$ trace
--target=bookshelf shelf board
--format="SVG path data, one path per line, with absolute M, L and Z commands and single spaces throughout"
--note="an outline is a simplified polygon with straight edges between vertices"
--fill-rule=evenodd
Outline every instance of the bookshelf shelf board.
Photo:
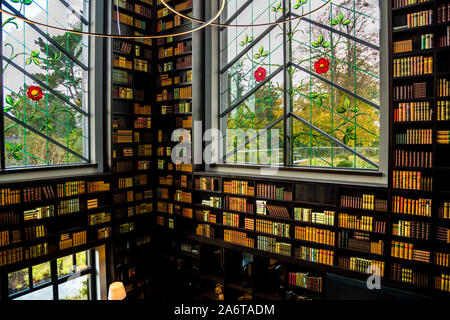
M 272 293 L 254 292 L 253 295 L 255 299 L 260 299 L 266 301 L 284 301 L 285 299 L 284 297 L 277 292 Z
M 415 167 L 399 167 L 395 166 L 394 168 L 393 166 L 393 170 L 401 170 L 414 171 L 429 172 L 433 170 L 433 168 Z
M 253 213 L 243 212 L 242 211 L 234 210 L 225 208 L 221 209 L 225 212 L 234 213 L 240 214 L 248 216 L 255 218 L 257 216 Z
M 281 202 L 288 204 L 291 204 L 293 200 L 278 199 L 274 198 L 270 198 L 258 196 L 254 197 L 258 200 L 274 201 Z
M 367 233 L 375 236 L 384 237 L 386 236 L 386 233 L 382 233 L 371 231 L 358 230 L 354 229 L 347 228 L 336 226 L 337 231 L 338 230 L 349 231 L 363 233 Z
M 308 225 L 311 226 L 321 228 L 331 229 L 335 229 L 336 227 L 334 225 L 330 225 L 317 223 L 305 221 L 298 220 L 294 220 L 294 224 Z
M 223 227 L 223 225 L 219 223 L 215 223 L 207 221 L 197 220 L 193 220 L 197 223 L 202 224 L 208 224 L 212 226 L 219 227 Z
M 432 127 L 433 125 L 433 121 L 403 121 L 401 122 L 394 122 L 392 123 L 396 126 L 409 126 L 418 127 L 416 126 L 423 127 Z
M 294 202 L 296 205 L 313 206 L 329 208 L 331 208 L 335 209 L 336 207 L 336 205 L 334 204 L 329 204 L 317 202 L 306 201 L 298 200 L 294 200 Z
M 261 235 L 262 236 L 276 238 L 280 240 L 289 241 L 293 238 L 289 237 L 267 233 L 256 231 L 252 232 L 257 235 Z
M 223 192 L 221 191 L 205 190 L 198 189 L 194 189 L 195 192 L 211 193 L 216 194 L 223 194 Z
M 362 209 L 357 208 L 343 207 L 339 206 L 338 208 L 340 212 L 338 213 L 347 213 L 347 212 L 354 213 L 358 213 L 362 215 L 367 215 L 365 214 L 374 215 L 382 215 L 380 218 L 386 217 L 388 213 L 387 211 L 374 210 Z M 346 212 L 342 212 L 343 211 L 344 211 Z
M 392 219 L 401 219 L 416 220 L 427 221 L 431 221 L 433 217 L 429 216 L 424 216 L 408 214 L 396 213 L 392 213 Z
M 255 214 L 255 219 L 266 219 L 278 221 L 289 222 L 289 223 L 292 222 L 292 218 L 288 218 L 278 217 L 267 215 Z
M 426 97 L 428 98 L 421 98 L 403 99 L 394 99 L 393 101 L 394 103 L 411 102 L 429 102 L 434 101 L 434 98 Z
M 407 51 L 408 52 L 393 53 L 393 58 L 407 57 L 419 55 L 426 55 L 433 54 L 436 48 L 431 48 L 429 49 L 422 49 Z
M 337 246 L 336 249 L 338 251 L 344 252 L 353 256 L 358 255 L 362 256 L 366 258 L 372 258 L 378 260 L 384 260 L 384 254 L 377 254 L 360 250 L 348 248 L 341 247 Z
M 328 250 L 332 250 L 336 249 L 336 247 L 335 245 L 331 245 L 315 242 L 304 240 L 297 239 L 295 238 L 291 238 L 291 240 L 299 244 L 303 244 L 307 246 L 318 247 L 323 248 Z
M 229 283 L 225 283 L 225 287 L 246 293 L 251 294 L 252 294 L 252 288 L 246 287 L 241 284 L 237 282 L 233 282 Z
M 422 9 L 422 7 L 427 7 L 433 4 L 433 1 L 424 1 L 426 2 L 417 3 L 405 6 L 397 7 L 393 7 L 392 10 L 395 13 L 399 12 L 399 14 L 403 14 L 405 10 L 412 9 Z
M 221 284 L 223 285 L 225 281 L 224 279 L 224 275 L 216 274 L 202 274 L 198 277 L 201 279 L 207 281 L 216 283 Z
M 214 207 L 212 207 L 204 205 L 199 204 L 195 204 L 193 205 L 197 208 L 199 208 L 207 210 L 214 210 L 218 211 L 223 210 L 222 208 Z
M 314 295 L 320 295 L 320 296 L 324 295 L 324 292 L 321 292 L 313 290 L 308 288 L 302 287 L 295 285 L 287 283 L 286 283 L 282 285 L 286 286 L 284 287 L 294 290 L 301 291 L 310 293 Z
M 394 30 L 393 28 L 392 33 L 393 34 L 401 34 L 405 33 L 418 32 L 429 29 L 431 29 L 435 26 L 432 24 L 428 25 L 416 27 L 408 28 Z
M 393 258 L 392 256 L 388 258 L 395 262 L 408 265 L 411 266 L 417 265 L 428 266 L 433 265 L 429 262 L 420 261 L 414 260 L 410 260 L 394 257 Z M 430 260 L 432 260 L 431 258 Z

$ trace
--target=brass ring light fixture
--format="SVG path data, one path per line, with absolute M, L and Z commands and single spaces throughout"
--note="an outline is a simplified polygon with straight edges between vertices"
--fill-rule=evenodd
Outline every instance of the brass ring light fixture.
M 227 0 L 222 0 L 221 6 L 215 16 L 206 21 L 193 18 L 180 13 L 168 5 L 165 0 L 160 0 L 166 8 L 175 14 L 196 23 L 201 23 L 201 25 L 193 29 L 186 31 L 172 34 L 164 35 L 138 36 L 127 36 L 103 34 L 79 31 L 71 30 L 42 23 L 24 18 L 4 10 L 5 9 L 0 8 L 0 13 L 4 13 L 12 17 L 30 24 L 57 30 L 74 34 L 104 38 L 127 39 L 153 39 L 173 37 L 195 32 L 204 28 L 210 25 L 215 26 L 228 28 L 233 27 L 256 27 L 278 25 L 298 20 L 304 17 L 320 10 L 332 2 L 332 0 L 328 0 L 327 2 L 315 9 L 307 13 L 297 17 L 277 22 L 247 25 L 230 25 L 214 23 L 214 21 L 218 19 L 224 10 L 226 5 Z
M 74 34 L 90 36 L 95 37 L 105 38 L 126 39 L 150 39 L 165 38 L 183 35 L 195 32 L 202 29 L 206 27 L 212 23 L 219 18 L 225 8 L 227 0 L 223 0 L 220 8 L 216 15 L 207 21 L 204 22 L 199 26 L 193 29 L 186 31 L 173 34 L 163 35 L 139 36 L 131 36 L 111 35 L 71 30 L 37 22 L 21 17 L 0 8 L 0 12 L 8 15 L 19 20 L 35 25 L 48 28 L 70 33 Z
M 332 0 L 328 0 L 327 2 L 315 9 L 307 13 L 297 17 L 291 19 L 287 19 L 282 21 L 277 22 L 265 23 L 258 24 L 244 25 L 235 24 L 233 25 L 213 23 L 210 23 L 211 26 L 224 27 L 224 28 L 237 27 L 260 27 L 267 26 L 278 25 L 298 20 L 306 16 L 314 13 L 318 11 L 328 5 L 332 2 Z M 160 0 L 166 8 L 173 12 L 175 14 L 180 16 L 193 22 L 200 23 L 205 23 L 205 21 L 190 17 L 180 13 L 171 7 L 166 3 L 166 0 Z

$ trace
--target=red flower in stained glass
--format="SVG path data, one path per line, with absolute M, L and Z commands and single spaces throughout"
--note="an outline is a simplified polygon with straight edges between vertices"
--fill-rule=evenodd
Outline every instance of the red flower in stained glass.
M 260 67 L 255 71 L 254 75 L 257 82 L 263 81 L 266 77 L 266 73 L 267 73 L 266 69 L 262 67 Z
M 27 93 L 28 97 L 32 99 L 34 101 L 38 101 L 42 99 L 43 95 L 42 89 L 40 87 L 34 86 L 30 86 L 27 91 Z
M 330 64 L 329 60 L 324 58 L 320 58 L 314 65 L 314 67 L 316 70 L 316 72 L 320 74 L 328 72 L 329 68 L 329 64 Z

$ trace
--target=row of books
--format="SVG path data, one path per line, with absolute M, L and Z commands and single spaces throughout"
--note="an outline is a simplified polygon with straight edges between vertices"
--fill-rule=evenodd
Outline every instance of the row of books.
M 414 171 L 403 171 L 393 170 L 393 188 L 396 189 L 420 190 L 428 191 L 432 191 L 432 185 L 433 177 L 422 176 L 422 172 Z
M 445 228 L 441 227 L 435 227 L 434 232 L 435 240 L 442 242 L 449 243 L 450 243 L 450 229 Z
M 288 284 L 299 287 L 308 289 L 309 290 L 316 292 L 322 292 L 322 286 L 323 278 L 321 277 L 309 276 L 309 274 L 308 273 L 304 273 L 298 272 L 297 273 L 289 272 L 288 275 Z
M 199 190 L 212 191 L 217 191 L 216 188 L 216 179 L 212 178 L 205 177 L 201 177 L 199 178 L 195 178 L 194 185 L 195 189 Z
M 431 25 L 433 22 L 433 9 L 428 9 L 430 10 L 426 10 L 418 12 L 407 14 L 407 27 L 410 28 L 428 25 Z
M 77 213 L 82 211 L 82 206 L 80 206 L 80 199 L 78 198 L 73 198 L 75 199 L 70 199 L 61 201 L 58 203 L 57 212 L 58 215 L 64 215 L 73 213 Z
M 286 191 L 284 187 L 279 187 L 275 185 L 265 184 L 257 184 L 257 196 L 260 197 L 277 199 L 282 200 L 292 200 L 292 191 L 287 190 Z
M 394 157 L 394 166 L 399 167 L 407 167 L 428 168 L 432 168 L 433 160 L 433 152 L 427 151 L 409 151 L 402 149 L 393 149 Z
M 282 255 L 291 256 L 291 244 L 282 242 L 276 242 L 278 241 L 274 238 L 263 236 L 258 235 L 257 238 L 257 249 Z
M 275 222 L 265 220 L 257 219 L 256 218 L 255 224 L 256 222 L 256 226 L 255 231 L 258 232 L 270 234 L 280 236 L 286 237 L 290 237 L 290 225 L 285 223 Z
M 420 3 L 430 2 L 432 0 L 393 0 L 393 8 L 397 8 L 411 5 L 415 4 Z
M 23 191 L 23 202 L 30 202 L 51 199 L 55 198 L 55 195 L 52 187 L 50 186 L 40 186 L 38 187 L 32 187 L 24 188 Z M 41 196 L 44 195 L 44 197 Z
M 433 134 L 433 130 L 431 129 L 407 129 L 406 132 L 402 133 L 397 133 L 394 135 L 394 139 L 395 143 L 400 145 L 411 144 L 432 144 Z
M 414 249 L 414 244 L 396 241 L 391 241 L 391 256 L 394 257 L 407 260 L 412 260 L 429 263 L 430 261 L 430 253 L 429 251 Z
M 431 225 L 430 223 L 415 221 L 403 221 L 401 220 L 396 223 L 392 224 L 392 235 L 398 236 L 414 238 L 426 240 L 430 240 L 431 230 Z
M 446 97 L 450 96 L 450 81 L 444 78 L 440 78 L 442 79 L 438 79 L 437 90 L 437 96 L 440 97 Z
M 412 102 L 410 103 L 399 103 L 397 108 L 394 108 L 394 122 L 399 122 L 420 121 L 432 121 L 432 110 L 429 102 Z
M 121 56 L 119 56 L 113 59 L 113 67 L 118 67 L 131 70 L 133 69 L 133 62 L 125 57 Z
M 269 216 L 274 217 L 286 219 L 290 219 L 290 216 L 287 207 L 279 205 L 266 204 L 266 206 L 267 212 Z
M 335 211 L 314 212 L 313 209 L 307 208 L 300 208 L 296 207 L 295 209 L 294 207 L 294 218 L 297 222 L 298 221 L 308 222 L 333 226 L 334 225 L 335 217 Z
M 251 186 L 248 181 L 232 180 L 230 181 L 224 181 L 223 184 L 223 192 L 228 193 L 240 194 L 248 196 L 254 196 L 255 194 L 255 187 Z
M 86 244 L 86 231 L 81 231 L 79 232 L 74 232 L 71 236 L 69 233 L 65 233 L 60 235 L 59 246 L 59 250 L 63 250 L 69 248 L 78 246 Z
M 8 188 L 6 189 L 0 189 L 0 206 L 10 205 L 20 203 L 20 190 L 13 190 Z
M 83 180 L 79 180 L 77 181 L 70 181 L 60 184 L 57 185 L 57 195 L 58 197 L 62 197 L 80 195 L 85 193 L 85 181 Z
M 28 226 L 24 228 L 24 234 L 25 240 L 32 240 L 47 236 L 47 229 L 45 225 L 39 225 L 37 226 Z
M 24 221 L 36 220 L 43 219 L 55 216 L 55 212 L 53 204 L 49 206 L 46 206 L 40 207 L 33 209 L 27 210 L 23 212 Z
M 387 200 L 381 199 L 375 199 L 375 195 L 363 194 L 363 196 L 359 196 L 342 195 L 340 198 L 340 206 L 346 208 L 352 208 L 368 210 L 387 211 Z
M 437 10 L 437 23 L 442 23 L 450 21 L 450 3 L 446 3 L 448 4 L 440 4 Z
M 227 195 L 226 197 L 225 195 L 225 209 L 226 209 L 248 213 L 252 214 L 254 209 L 254 207 L 253 203 L 249 203 L 248 204 L 247 199 L 243 198 L 233 197 Z
M 133 81 L 133 75 L 124 70 L 114 69 L 112 71 L 112 81 L 115 83 L 119 84 L 132 85 Z
M 405 85 L 394 86 L 394 99 L 398 100 L 407 99 L 415 99 L 426 98 L 427 87 L 427 83 L 425 82 L 420 82 L 416 83 Z
M 110 183 L 104 181 L 98 180 L 100 181 L 91 181 L 87 183 L 87 189 L 88 193 L 92 193 L 109 191 L 110 189 Z
M 404 282 L 426 287 L 428 286 L 428 281 L 429 275 L 419 274 L 415 272 L 410 268 L 406 268 L 402 267 L 402 265 L 397 263 L 393 263 L 391 266 L 391 275 L 394 280 L 398 280 Z
M 210 196 L 209 200 L 204 199 L 201 204 L 204 206 L 207 206 L 217 208 L 222 208 L 222 198 L 220 197 L 216 197 Z
M 381 276 L 385 276 L 384 275 L 385 262 L 374 260 L 366 259 L 358 257 L 339 257 L 338 261 L 339 267 L 362 273 L 373 274 Z
M 224 212 L 222 218 L 222 222 L 224 226 L 229 226 L 239 228 L 240 226 L 240 218 L 239 214 Z
M 112 171 L 115 173 L 120 173 L 129 172 L 133 171 L 133 161 L 131 160 L 129 161 L 118 161 L 114 163 L 112 167 Z
M 432 209 L 432 199 L 426 199 L 422 198 L 416 199 L 407 198 L 400 196 L 393 196 L 392 203 L 392 211 L 395 213 L 414 215 L 431 217 Z
M 438 101 L 437 104 L 437 121 L 446 121 L 450 120 L 450 101 L 446 100 L 448 101 Z
M 450 46 L 450 26 L 447 26 L 445 35 L 443 35 L 439 36 L 438 40 L 438 44 L 436 44 L 440 47 L 445 47 Z
M 338 223 L 339 227 L 349 229 L 364 231 L 375 232 L 380 233 L 384 233 L 385 227 L 385 223 L 382 221 L 373 220 L 375 219 L 371 216 L 363 216 L 351 215 L 344 213 L 340 213 L 339 216 Z
M 435 252 L 435 259 L 434 261 L 436 265 L 448 267 L 450 266 L 450 254 L 446 253 Z
M 192 203 L 192 193 L 181 190 L 176 190 L 174 194 L 174 200 L 180 202 L 188 203 Z M 213 202 L 215 201 L 209 203 L 213 203 L 217 205 L 217 202 Z
M 135 103 L 133 109 L 134 107 L 134 114 L 139 115 L 151 115 L 151 109 L 152 107 L 148 105 L 140 105 L 139 103 Z
M 412 51 L 412 40 L 408 40 L 397 41 L 393 42 L 393 53 L 399 53 Z
M 311 227 L 295 226 L 295 239 L 301 240 L 303 241 L 314 242 L 328 245 L 333 246 L 335 245 L 335 232 L 328 230 L 315 228 Z
M 192 56 L 184 56 L 186 57 L 179 58 L 176 60 L 175 69 L 176 70 L 181 69 L 188 68 L 192 67 Z
M 423 50 L 430 49 L 434 47 L 434 35 L 432 34 L 423 34 L 425 35 L 421 35 L 421 49 Z
M 111 213 L 100 212 L 102 213 L 97 213 L 89 215 L 88 218 L 88 224 L 89 226 L 111 222 Z
M 196 228 L 196 235 L 209 238 L 214 238 L 215 236 L 214 229 L 211 225 L 207 224 L 198 224 Z
M 196 210 L 196 220 L 201 221 L 203 221 L 213 223 L 217 223 L 217 215 L 212 213 L 208 210 Z
M 329 265 L 334 265 L 334 251 L 309 247 L 301 246 L 298 248 L 294 248 L 294 257 L 303 260 Z
M 184 102 L 182 103 L 177 103 L 173 106 L 169 106 L 167 105 L 161 106 L 161 113 L 162 115 L 171 114 L 180 114 L 189 113 L 192 111 L 191 108 L 191 103 L 189 102 Z
M 377 242 L 371 242 L 368 234 L 365 233 L 355 232 L 352 237 L 348 231 L 343 231 L 338 234 L 339 245 L 341 248 L 345 248 L 357 251 L 380 255 L 383 255 L 384 245 L 384 241 L 380 240 Z
M 436 143 L 439 144 L 450 144 L 450 130 L 437 130 L 436 134 Z
M 245 232 L 236 231 L 234 230 L 224 229 L 224 241 L 252 248 L 254 248 L 254 240 L 253 238 L 249 238 Z
M 450 202 L 444 202 L 442 206 L 439 208 L 438 213 L 439 218 L 448 219 L 450 219 Z M 0 224 L 1 226 L 1 222 Z
M 185 86 L 187 87 L 175 88 L 174 87 L 173 95 L 174 99 L 188 99 L 192 98 L 192 86 Z
M 433 57 L 416 56 L 412 57 L 398 58 L 393 60 L 393 75 L 396 79 L 397 77 L 414 76 L 432 74 L 433 72 Z
M 435 287 L 435 289 L 450 292 L 450 275 L 443 274 L 442 273 L 440 277 L 435 277 L 435 283 L 434 281 Z
M 0 227 L 8 227 L 14 225 L 19 224 L 21 220 L 21 215 L 18 213 L 14 211 L 7 211 L 3 212 L 0 212 Z
M 128 54 L 130 54 L 133 46 L 132 44 L 127 42 L 116 39 L 113 39 L 113 50 L 117 52 L 122 52 Z

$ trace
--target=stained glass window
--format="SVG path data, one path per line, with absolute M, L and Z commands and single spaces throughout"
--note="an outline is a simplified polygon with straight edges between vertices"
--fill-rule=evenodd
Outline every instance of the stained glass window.
M 238 27 L 222 28 L 220 32 L 220 124 L 224 139 L 224 163 L 244 164 L 279 164 L 285 166 L 372 169 L 379 169 L 380 102 L 380 13 L 378 0 L 334 0 L 330 3 L 326 0 L 229 0 L 225 12 L 222 16 L 222 22 Z M 295 18 L 300 18 L 287 23 L 269 26 L 253 26 Z
M 1 45 L 2 49 L 2 82 L 3 98 L 2 102 L 3 116 L 3 126 L 1 132 L 1 150 L 0 157 L 2 169 L 84 163 L 89 161 L 88 140 L 89 132 L 88 121 L 89 117 L 88 96 L 89 70 L 89 42 L 87 37 L 28 23 L 4 13 L 1 17 L 2 21 Z M 1 0 L 2 9 L 17 16 L 44 24 L 71 30 L 89 31 L 89 0 Z

